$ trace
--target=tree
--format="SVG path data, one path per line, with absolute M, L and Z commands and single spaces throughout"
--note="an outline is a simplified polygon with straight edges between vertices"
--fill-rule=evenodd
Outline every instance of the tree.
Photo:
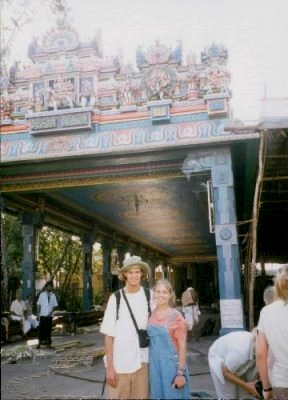
M 1 268 L 1 308 L 7 309 L 15 295 L 16 291 L 21 285 L 21 267 L 23 255 L 23 245 L 21 229 L 21 225 L 16 217 L 2 213 L 1 214 L 1 253 L 2 257 Z
M 79 284 L 75 289 L 72 281 L 81 281 L 81 276 L 83 268 L 82 245 L 80 239 L 69 234 L 52 227 L 44 226 L 39 233 L 39 243 L 36 278 L 55 279 L 59 284 L 57 290 L 59 304 L 62 309 L 68 309 L 71 311 L 79 311 L 81 308 L 82 289 Z M 1 252 L 2 256 L 1 271 L 1 305 L 2 309 L 7 309 L 15 295 L 17 288 L 21 286 L 22 270 L 23 248 L 22 228 L 20 223 L 15 216 L 8 215 L 2 212 L 1 215 L 2 228 L 1 233 Z M 101 248 L 98 255 L 93 261 L 93 270 L 100 270 L 102 266 Z
M 0 38 L 0 75 L 1 79 L 0 90 L 0 94 L 4 93 L 9 83 L 8 65 L 10 64 L 9 58 L 16 38 L 27 24 L 32 22 L 35 14 L 35 10 L 43 10 L 43 6 L 58 20 L 66 20 L 70 12 L 70 7 L 68 7 L 66 0 L 1 0 Z
M 45 226 L 40 233 L 39 244 L 39 251 L 38 276 L 41 277 L 49 275 L 49 279 L 57 278 L 59 282 L 59 287 L 56 289 L 58 298 L 59 306 L 62 309 L 68 309 L 71 311 L 79 311 L 81 307 L 81 299 L 82 293 L 72 287 L 72 280 L 79 280 L 79 275 L 83 267 L 82 248 L 80 240 L 71 235 L 50 227 Z

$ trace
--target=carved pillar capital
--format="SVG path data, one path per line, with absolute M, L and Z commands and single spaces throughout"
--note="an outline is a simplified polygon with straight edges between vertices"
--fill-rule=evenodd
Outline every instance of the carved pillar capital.
M 182 167 L 182 171 L 187 178 L 189 180 L 192 174 L 198 172 L 206 171 L 211 169 L 211 153 L 210 151 L 206 151 L 202 150 L 204 151 L 195 151 L 188 153 L 187 157 L 184 160 Z
M 21 223 L 23 225 L 32 225 L 38 228 L 42 228 L 42 227 L 44 223 L 44 216 L 42 213 L 38 212 L 24 212 L 18 215 L 18 219 Z

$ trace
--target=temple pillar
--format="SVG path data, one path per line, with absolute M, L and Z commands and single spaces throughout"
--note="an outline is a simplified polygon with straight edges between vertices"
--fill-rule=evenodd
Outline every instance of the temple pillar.
M 118 257 L 120 269 L 123 265 L 124 259 L 125 259 L 125 255 L 128 251 L 127 247 L 125 245 L 121 244 L 117 244 L 116 246 Z
M 91 310 L 91 307 L 93 303 L 93 297 L 92 274 L 93 274 L 92 269 L 93 250 L 94 238 L 90 235 L 85 235 L 82 241 L 82 245 L 84 256 L 83 282 L 83 311 L 87 311 Z
M 164 279 L 168 279 L 168 264 L 166 260 L 162 260 L 161 265 L 162 265 L 163 277 Z
M 103 257 L 103 289 L 109 288 L 111 290 L 112 283 L 111 266 L 111 260 L 112 242 L 108 240 L 101 240 L 101 245 Z
M 188 179 L 195 172 L 210 170 L 212 182 L 212 197 L 214 213 L 214 228 L 217 252 L 218 274 L 219 284 L 221 324 L 220 334 L 223 335 L 231 331 L 244 329 L 243 302 L 241 290 L 241 270 L 237 229 L 237 225 L 235 206 L 234 187 L 230 148 L 224 147 L 215 150 L 207 151 L 199 151 L 191 152 L 184 161 L 182 170 Z
M 147 262 L 150 267 L 150 271 L 151 271 L 150 275 L 150 279 L 148 283 L 150 287 L 153 287 L 155 285 L 156 281 L 155 274 L 158 261 L 157 256 L 152 252 L 148 252 L 147 258 Z
M 23 295 L 23 299 L 25 299 L 30 292 L 35 300 L 35 281 L 38 251 L 39 241 L 39 231 L 42 226 L 43 217 L 38 213 L 30 213 L 26 212 L 21 215 L 23 246 L 22 273 L 23 289 L 22 287 Z
M 117 254 L 118 254 L 119 268 L 122 268 L 124 260 L 125 260 L 125 255 L 128 251 L 128 250 L 127 246 L 126 246 L 121 243 L 122 244 L 116 244 Z M 123 287 L 123 282 L 118 279 L 116 286 L 119 289 Z

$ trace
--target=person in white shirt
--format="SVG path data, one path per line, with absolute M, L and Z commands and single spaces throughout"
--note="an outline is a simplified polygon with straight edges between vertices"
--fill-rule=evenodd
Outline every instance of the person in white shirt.
M 150 273 L 150 269 L 148 264 L 142 261 L 140 257 L 134 256 L 125 260 L 119 274 L 119 279 L 125 281 L 124 294 L 121 290 L 117 308 L 116 292 L 110 296 L 101 326 L 100 332 L 105 335 L 105 356 L 104 360 L 106 365 L 106 380 L 109 399 L 147 399 L 149 395 L 148 380 L 148 347 L 140 347 L 139 338 L 124 296 L 125 294 L 139 329 L 146 329 L 151 305 L 150 298 L 152 299 L 152 290 L 141 287 L 141 279 L 146 279 Z
M 199 322 L 199 318 L 201 314 L 198 303 L 198 297 L 199 297 L 197 292 L 194 288 L 190 287 L 189 287 L 182 293 L 181 300 L 183 313 L 188 326 L 188 330 L 191 332 L 186 336 L 189 341 L 192 337 L 192 332 L 193 328 L 195 328 L 195 332 L 196 340 L 199 341 L 199 331 L 198 326 Z
M 16 299 L 11 303 L 10 310 L 11 316 L 11 320 L 19 321 L 21 329 L 23 336 L 27 336 L 26 335 L 29 331 L 31 329 L 31 325 L 27 319 L 27 315 L 26 313 L 27 309 L 24 300 L 22 300 L 22 293 L 19 289 L 16 293 Z
M 39 343 L 37 347 L 40 348 L 41 344 L 51 347 L 52 341 L 51 337 L 52 327 L 53 311 L 58 305 L 58 303 L 55 295 L 52 291 L 53 285 L 53 281 L 48 281 L 45 286 L 45 289 L 40 295 L 37 302 L 37 320 L 40 320 L 39 329 Z
M 214 384 L 218 399 L 224 400 L 237 399 L 247 399 L 256 398 L 260 396 L 255 387 L 258 375 L 257 371 L 255 351 L 256 343 L 256 329 L 251 332 L 243 331 L 234 331 L 222 336 L 215 341 L 209 349 L 208 356 L 209 367 L 212 379 Z
M 35 329 L 39 326 L 39 322 L 37 319 L 36 315 L 33 314 L 33 299 L 32 294 L 28 294 L 25 302 L 26 308 L 27 321 L 30 323 L 31 327 L 31 328 Z
M 286 400 L 288 397 L 288 348 L 287 340 L 288 334 L 288 264 L 285 264 L 279 271 L 275 279 L 275 294 L 276 300 L 272 303 L 262 308 L 257 328 L 258 330 L 256 351 L 257 357 L 257 363 L 261 380 L 263 385 L 263 391 L 262 395 L 265 400 L 272 399 Z M 270 372 L 269 370 L 269 353 L 273 358 L 273 364 Z

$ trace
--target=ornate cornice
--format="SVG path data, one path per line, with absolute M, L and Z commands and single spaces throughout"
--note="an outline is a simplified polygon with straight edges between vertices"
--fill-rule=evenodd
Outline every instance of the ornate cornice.
M 153 173 L 149 172 L 141 174 L 136 174 L 124 176 L 103 176 L 78 179 L 62 180 L 60 179 L 34 183 L 29 183 L 7 184 L 2 186 L 2 193 L 16 192 L 20 192 L 30 190 L 41 190 L 61 188 L 77 187 L 86 186 L 91 186 L 107 184 L 123 183 L 127 183 L 135 181 L 144 180 L 171 179 L 183 177 L 182 171 L 178 171 Z

